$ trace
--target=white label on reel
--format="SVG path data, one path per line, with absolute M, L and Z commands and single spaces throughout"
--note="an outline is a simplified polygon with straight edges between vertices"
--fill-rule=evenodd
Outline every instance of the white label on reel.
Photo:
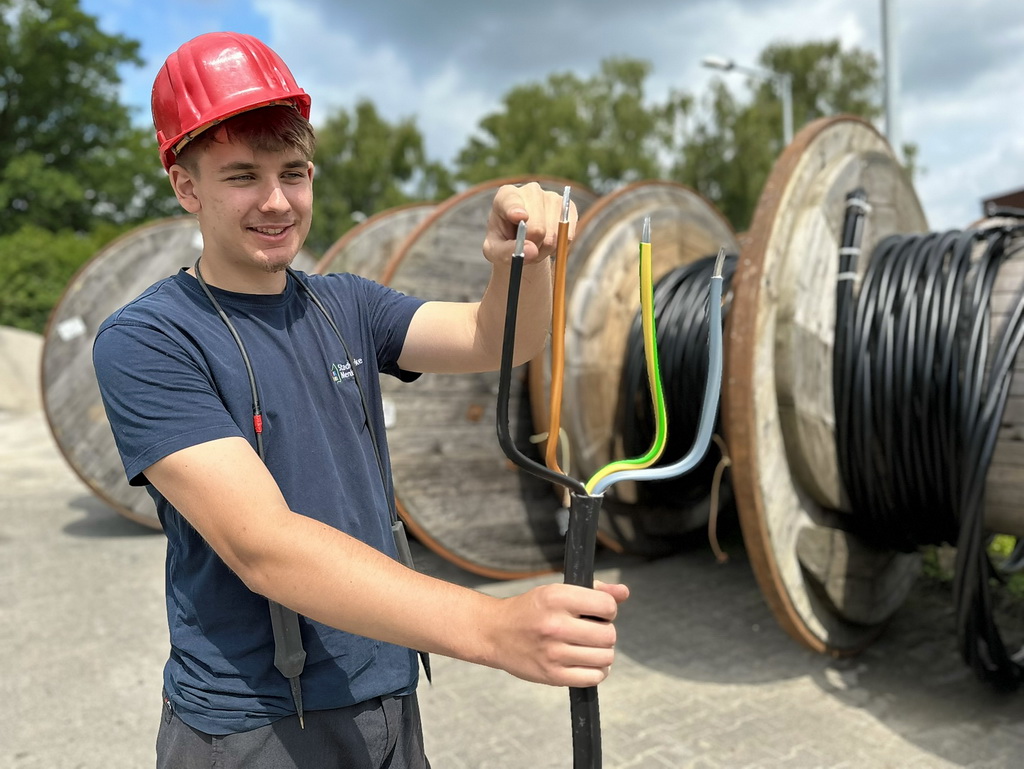
M 69 342 L 83 335 L 88 331 L 86 325 L 80 315 L 63 321 L 58 324 L 56 328 L 57 333 L 63 342 Z
M 387 398 L 382 398 L 382 407 L 384 424 L 386 429 L 389 429 L 395 425 L 397 414 L 397 409 L 394 401 Z

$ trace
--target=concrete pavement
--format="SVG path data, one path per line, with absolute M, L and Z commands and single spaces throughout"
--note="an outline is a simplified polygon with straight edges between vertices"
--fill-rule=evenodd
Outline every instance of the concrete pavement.
M 1024 693 L 1001 697 L 977 682 L 957 657 L 949 598 L 944 589 L 922 580 L 878 642 L 855 660 L 831 660 L 802 649 L 779 629 L 762 599 L 738 541 L 732 541 L 730 562 L 719 566 L 704 546 L 653 563 L 602 552 L 598 566 L 601 579 L 627 581 L 633 593 L 620 618 L 618 657 L 611 677 L 600 688 L 605 766 L 609 769 L 760 767 L 963 767 L 996 769 L 1024 765 Z M 38 411 L 20 415 L 0 411 L 0 634 L 0 769 L 133 769 L 153 766 L 161 671 L 167 645 L 162 594 L 163 535 L 128 521 L 97 500 L 64 463 Z M 427 745 L 434 769 L 538 769 L 571 767 L 567 691 L 523 683 L 504 673 L 434 657 L 435 684 L 420 689 Z M 511 595 L 543 580 L 492 582 L 467 574 L 419 547 L 415 553 L 420 569 L 498 595 Z

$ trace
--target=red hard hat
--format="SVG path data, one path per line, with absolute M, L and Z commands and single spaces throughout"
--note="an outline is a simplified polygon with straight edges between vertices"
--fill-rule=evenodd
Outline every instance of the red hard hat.
M 277 103 L 293 104 L 307 120 L 310 113 L 310 97 L 299 87 L 282 59 L 257 38 L 242 33 L 216 32 L 199 36 L 185 43 L 168 57 L 155 80 L 152 92 L 152 114 L 163 165 L 166 170 L 175 162 L 176 155 L 187 142 L 202 131 L 231 116 L 252 109 Z

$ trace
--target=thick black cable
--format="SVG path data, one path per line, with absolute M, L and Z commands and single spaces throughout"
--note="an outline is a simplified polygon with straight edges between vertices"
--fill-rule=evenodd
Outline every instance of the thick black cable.
M 515 335 L 524 259 L 522 253 L 525 225 L 520 224 L 516 248 L 511 261 L 500 365 L 496 410 L 496 426 L 499 444 L 508 458 L 521 468 L 542 479 L 562 485 L 571 491 L 564 568 L 564 583 L 593 588 L 598 524 L 602 495 L 589 495 L 582 481 L 552 470 L 528 457 L 516 445 L 509 430 L 509 406 Z M 602 769 L 601 729 L 598 687 L 569 687 L 571 729 L 574 769 Z
M 708 353 L 708 315 L 706 311 L 716 255 L 710 255 L 666 273 L 654 285 L 654 311 L 659 362 L 669 428 L 665 449 L 659 464 L 670 464 L 684 457 L 693 444 L 699 425 L 702 397 L 707 381 Z M 641 312 L 637 310 L 628 333 L 615 420 L 615 430 L 622 440 L 622 452 L 627 456 L 641 455 L 651 444 L 656 428 L 647 375 Z M 709 454 L 691 473 L 671 479 L 652 481 L 635 485 L 639 504 L 664 504 L 682 508 L 698 502 L 707 496 L 718 460 Z M 730 286 L 738 261 L 736 254 L 726 254 L 723 270 L 723 325 L 731 302 Z

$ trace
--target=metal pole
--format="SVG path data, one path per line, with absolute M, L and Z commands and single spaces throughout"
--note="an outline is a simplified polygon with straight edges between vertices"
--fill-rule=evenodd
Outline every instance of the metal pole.
M 881 0 L 884 84 L 884 104 L 886 133 L 889 143 L 897 158 L 902 159 L 902 139 L 900 133 L 898 112 L 899 90 L 899 67 L 897 51 L 895 20 L 895 0 Z
M 793 138 L 793 115 L 792 92 L 792 77 L 790 73 L 778 73 L 777 76 L 782 100 L 783 122 L 784 147 L 788 147 Z

